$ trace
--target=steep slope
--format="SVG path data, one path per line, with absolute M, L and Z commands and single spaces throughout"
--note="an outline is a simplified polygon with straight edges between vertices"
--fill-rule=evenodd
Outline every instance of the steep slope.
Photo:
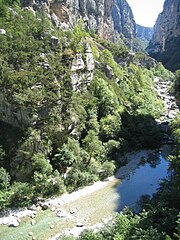
M 136 25 L 133 16 L 132 11 L 126 0 L 78 0 L 64 0 L 60 1 L 56 0 L 51 0 L 47 1 L 43 1 L 43 7 L 45 11 L 49 14 L 49 16 L 57 27 L 58 26 L 66 28 L 74 26 L 78 19 L 82 19 L 86 25 L 87 29 L 94 31 L 101 37 L 112 40 L 121 34 L 122 34 L 127 38 L 131 38 L 135 37 Z M 32 1 L 21 0 L 22 5 L 28 7 L 32 7 L 35 9 L 42 8 L 42 1 L 38 0 Z
M 180 1 L 178 0 L 166 0 L 164 4 L 163 12 L 159 15 L 155 25 L 154 28 L 154 33 L 147 50 L 151 56 L 152 56 L 158 60 L 163 62 L 164 65 L 173 71 L 174 71 L 180 68 L 180 47 L 179 49 L 180 43 Z
M 57 27 L 42 13 L 28 8 L 20 8 L 16 3 L 9 5 L 6 0 L 0 3 L 0 125 L 0 189 L 2 193 L 0 197 L 0 208 L 11 206 L 27 205 L 37 197 L 45 197 L 55 194 L 59 194 L 66 190 L 70 191 L 113 174 L 115 167 L 115 160 L 118 166 L 122 164 L 117 157 L 123 150 L 142 148 L 151 148 L 159 146 L 162 138 L 155 120 L 160 117 L 163 111 L 163 104 L 154 91 L 153 84 L 154 74 L 162 74 L 170 76 L 166 70 L 144 54 L 133 53 L 120 42 L 117 44 L 99 37 L 95 34 L 90 35 L 82 21 L 78 21 L 74 28 L 65 30 Z
M 147 27 L 142 26 L 137 24 L 136 27 L 136 36 L 137 38 L 149 41 L 151 40 L 153 33 L 153 28 Z

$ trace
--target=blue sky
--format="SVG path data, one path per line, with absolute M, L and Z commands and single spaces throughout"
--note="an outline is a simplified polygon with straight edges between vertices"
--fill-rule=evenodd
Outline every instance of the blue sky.
M 128 2 L 132 9 L 136 23 L 147 27 L 153 27 L 153 25 L 154 25 L 159 13 L 161 13 L 163 9 L 164 0 L 125 0 Z

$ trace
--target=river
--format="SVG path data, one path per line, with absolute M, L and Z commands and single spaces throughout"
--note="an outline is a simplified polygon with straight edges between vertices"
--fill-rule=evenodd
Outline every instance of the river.
M 136 203 L 142 195 L 151 195 L 157 191 L 160 181 L 167 176 L 168 164 L 167 158 L 170 152 L 170 146 L 165 146 L 159 151 L 144 151 L 145 155 L 139 159 L 139 155 L 131 155 L 132 158 L 130 162 L 131 166 L 130 165 L 120 169 L 121 171 L 119 174 L 120 178 L 124 174 L 125 177 L 121 180 L 113 177 L 110 181 L 104 181 L 103 183 L 99 183 L 99 186 L 105 184 L 101 188 L 90 186 L 86 188 L 88 193 L 83 189 L 75 193 L 65 196 L 69 201 L 59 201 L 56 207 L 66 212 L 65 217 L 60 218 L 56 216 L 55 212 L 51 210 L 40 211 L 35 218 L 35 224 L 32 224 L 32 219 L 28 217 L 24 218 L 17 228 L 9 228 L 6 226 L 0 226 L 0 235 L 2 240 L 9 240 L 14 239 L 18 240 L 33 239 L 28 235 L 31 233 L 39 240 L 56 239 L 55 235 L 58 236 L 64 232 L 67 233 L 77 234 L 84 228 L 77 227 L 76 224 L 82 224 L 86 227 L 90 227 L 98 223 L 102 223 L 102 219 L 107 219 L 115 213 L 121 211 L 126 206 L 137 206 Z M 71 214 L 72 209 L 74 209 L 76 213 Z M 96 188 L 96 190 L 90 191 L 87 189 L 92 189 Z

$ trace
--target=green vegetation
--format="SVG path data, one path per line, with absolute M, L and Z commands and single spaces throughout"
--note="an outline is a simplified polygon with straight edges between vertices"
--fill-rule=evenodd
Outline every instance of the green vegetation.
M 2 92 L 2 114 L 0 124 L 0 185 L 1 189 L 0 198 L 0 209 L 13 206 L 25 206 L 38 197 L 47 197 L 76 189 L 84 185 L 91 184 L 95 181 L 106 178 L 114 173 L 115 169 L 123 164 L 118 158 L 119 154 L 129 150 L 143 148 L 155 148 L 161 145 L 161 135 L 156 124 L 155 119 L 160 117 L 164 107 L 162 102 L 153 90 L 153 77 L 159 74 L 168 79 L 171 74 L 161 66 L 151 67 L 146 68 L 144 62 L 148 62 L 149 58 L 142 54 L 129 55 L 129 49 L 119 40 L 118 44 L 109 42 L 96 36 L 92 37 L 85 29 L 83 22 L 79 20 L 73 30 L 64 30 L 54 27 L 42 11 L 36 13 L 37 17 L 29 9 L 21 9 L 19 1 L 6 1 L 0 0 L 0 28 L 5 30 L 0 35 L 0 95 Z M 90 84 L 86 86 L 88 79 L 84 79 L 78 90 L 74 90 L 71 77 L 71 64 L 77 53 L 81 53 L 83 61 L 86 57 L 84 43 L 89 44 L 99 65 L 94 69 L 94 76 Z M 58 43 L 52 43 L 52 36 L 58 37 Z M 82 73 L 78 69 L 77 73 L 80 77 Z M 124 65 L 120 63 L 124 60 Z
M 120 40 L 116 43 L 112 43 L 100 38 L 94 34 L 86 32 L 83 22 L 79 20 L 73 30 L 64 30 L 54 27 L 42 11 L 36 13 L 36 17 L 29 9 L 21 9 L 19 0 L 6 1 L 0 0 L 0 32 L 0 133 L 0 210 L 10 207 L 22 207 L 31 203 L 39 197 L 47 197 L 60 194 L 66 191 L 70 192 L 82 186 L 91 184 L 98 180 L 102 180 L 113 174 L 116 168 L 124 164 L 118 156 L 126 151 L 143 148 L 158 148 L 161 144 L 161 134 L 155 120 L 160 117 L 164 110 L 164 105 L 155 93 L 153 80 L 156 76 L 166 80 L 173 79 L 173 75 L 160 64 L 153 63 L 151 59 L 143 53 L 131 54 L 125 44 L 126 40 Z M 172 132 L 175 142 L 174 154 L 170 159 L 170 166 L 173 171 L 168 181 L 163 182 L 159 190 L 152 200 L 145 196 L 141 199 L 143 210 L 139 215 L 135 215 L 129 210 L 125 209 L 123 213 L 117 215 L 114 224 L 106 226 L 97 233 L 89 231 L 83 232 L 78 239 L 83 240 L 125 240 L 142 239 L 147 240 L 157 239 L 161 240 L 179 239 L 180 229 L 179 211 L 180 195 L 180 151 L 180 116 L 178 115 L 171 123 Z M 78 89 L 74 91 L 71 75 L 71 64 L 77 53 L 81 54 L 84 61 L 86 60 L 85 43 L 90 45 L 97 65 L 94 71 L 92 81 L 88 84 L 89 79 L 83 79 Z M 179 99 L 180 74 L 178 69 L 174 80 L 175 96 Z M 86 73 L 87 69 L 77 71 L 79 82 L 81 75 Z M 58 43 L 52 43 L 52 36 L 58 37 Z M 179 67 L 177 62 L 173 69 Z M 166 52 L 163 59 L 167 60 Z M 175 59 L 171 59 L 171 66 Z
M 178 240 L 180 235 L 180 216 L 179 212 L 180 208 L 180 152 L 180 115 L 177 116 L 171 123 L 172 134 L 175 141 L 175 145 L 173 155 L 170 159 L 170 170 L 174 170 L 170 174 L 169 180 L 164 180 L 161 185 L 157 193 L 150 200 L 149 196 L 142 196 L 140 202 L 143 209 L 139 214 L 134 214 L 130 209 L 126 208 L 120 213 L 115 217 L 114 221 L 111 221 L 98 231 L 94 232 L 90 230 L 83 231 L 77 239 L 80 240 L 124 240 L 142 239 L 147 240 L 157 239 L 160 240 Z M 62 237 L 63 240 L 68 239 L 67 237 Z

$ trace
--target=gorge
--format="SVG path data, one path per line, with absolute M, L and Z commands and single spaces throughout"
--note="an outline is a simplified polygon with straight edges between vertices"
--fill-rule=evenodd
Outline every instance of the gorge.
M 169 54 L 169 48 L 179 57 L 176 45 L 170 46 L 168 42 L 174 42 L 174 36 L 178 36 L 179 2 L 174 0 L 166 0 L 163 11 L 156 23 L 153 36 L 148 47 L 149 54 L 157 59 L 150 57 L 136 38 L 137 27 L 130 7 L 125 0 L 82 0 L 30 0 L 0 0 L 0 168 L 0 205 L 1 215 L 0 238 L 7 239 L 51 239 L 60 231 L 59 226 L 63 218 L 64 229 L 76 226 L 79 230 L 87 225 L 86 219 L 93 219 L 91 225 L 99 222 L 101 218 L 110 216 L 114 210 L 120 210 L 126 205 L 134 204 L 141 194 L 154 194 L 152 198 L 144 197 L 142 202 L 144 210 L 137 215 L 131 210 L 125 209 L 112 220 L 112 224 L 101 229 L 97 233 L 91 230 L 81 234 L 78 239 L 127 240 L 140 239 L 153 240 L 176 239 L 179 233 L 179 158 L 179 86 L 180 76 L 178 59 L 172 64 L 173 68 L 166 66 L 177 73 L 170 72 L 159 62 L 161 53 L 167 55 L 173 63 L 174 54 Z M 78 200 L 78 212 L 75 205 L 67 203 L 67 209 L 48 204 L 64 196 Z M 118 169 L 124 177 L 124 194 L 118 190 L 121 186 L 113 176 Z M 173 146 L 172 155 L 165 161 L 166 156 L 162 155 L 164 143 Z M 89 189 L 99 185 L 103 187 L 90 196 L 84 189 Z M 118 209 L 117 199 L 122 195 L 122 199 L 127 193 L 129 194 L 123 205 Z M 31 216 L 18 220 L 22 207 Z M 168 165 L 173 170 L 165 182 L 158 179 L 166 176 Z M 132 170 L 136 170 L 134 175 L 128 176 L 135 181 L 129 186 L 127 176 Z M 151 153 L 152 162 L 148 165 L 147 151 Z M 146 29 L 140 27 L 141 36 L 146 36 Z M 5 221 L 9 211 L 12 222 Z M 126 156 L 134 151 L 131 162 Z M 140 159 L 144 166 L 137 168 Z M 11 213 L 12 208 L 21 209 Z M 135 186 L 138 182 L 146 185 Z M 87 194 L 80 198 L 83 191 Z M 81 203 L 87 206 L 81 209 Z M 136 163 L 136 152 L 139 156 Z M 158 52 L 154 53 L 158 45 Z M 76 217 L 79 213 L 82 217 Z

